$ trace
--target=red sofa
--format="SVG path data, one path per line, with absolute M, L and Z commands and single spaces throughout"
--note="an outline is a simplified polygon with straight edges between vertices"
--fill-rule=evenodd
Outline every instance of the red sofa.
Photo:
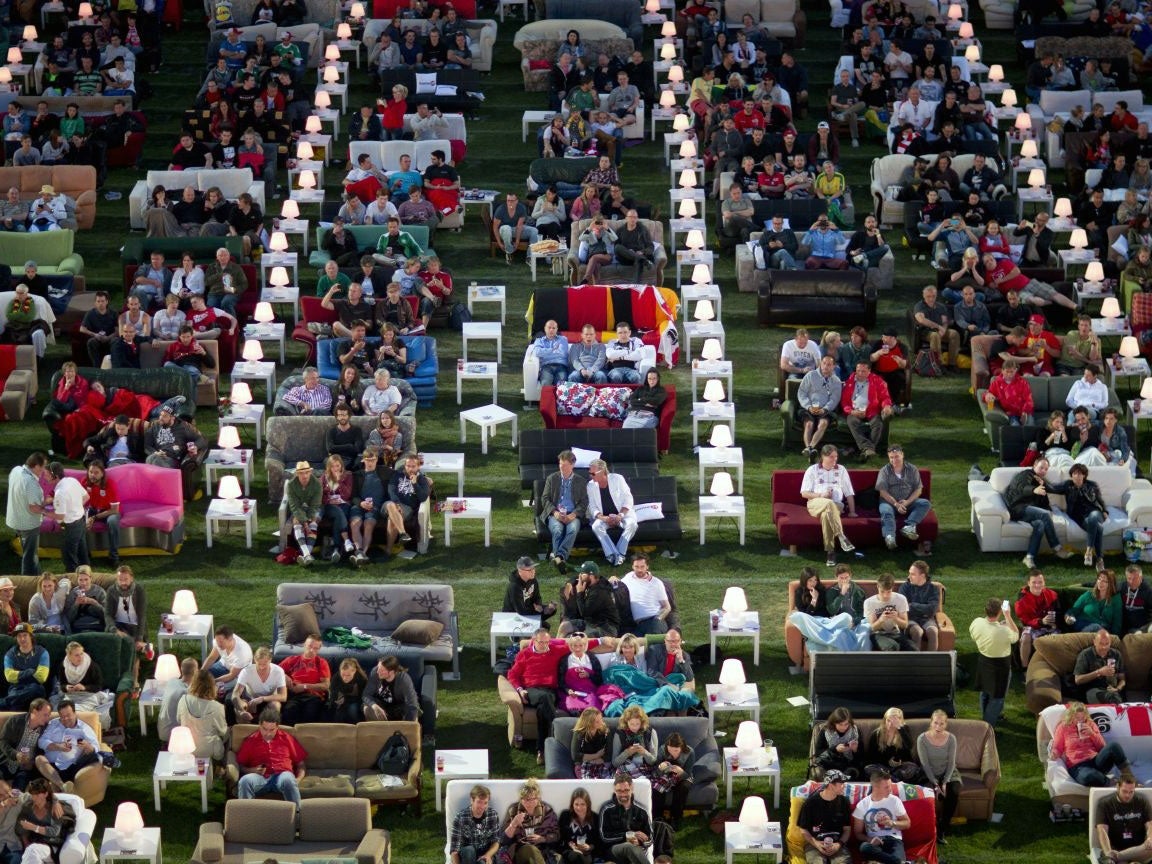
M 555 386 L 546 386 L 541 388 L 539 408 L 546 429 L 581 429 L 618 428 L 622 426 L 621 422 L 602 417 L 559 415 L 557 409 Z M 669 452 L 671 431 L 677 407 L 675 386 L 665 385 L 667 397 L 662 410 L 659 424 L 657 428 L 657 445 L 660 453 Z M 592 385 L 598 389 L 604 387 L 625 387 L 634 390 L 638 385 L 610 384 Z
M 772 474 L 772 519 L 778 533 L 780 543 L 794 553 L 800 547 L 824 547 L 819 522 L 808 513 L 805 501 L 800 492 L 804 471 L 780 470 Z M 857 518 L 843 517 L 844 532 L 852 543 L 861 547 L 882 545 L 879 511 L 874 508 L 863 508 L 857 505 Z M 849 469 L 849 477 L 858 498 L 862 491 L 874 489 L 878 469 Z M 921 541 L 935 541 L 938 535 L 939 527 L 935 511 L 931 510 L 917 528 Z M 922 496 L 931 500 L 931 471 L 920 468 L 923 490 Z M 908 542 L 897 533 L 898 542 Z M 898 529 L 903 521 L 897 516 Z
M 147 118 L 144 112 L 136 110 L 129 112 L 140 125 L 142 131 L 130 133 L 126 145 L 122 147 L 108 148 L 106 162 L 108 168 L 126 167 L 131 168 L 137 167 L 141 157 L 146 136 L 147 125 Z M 110 115 L 99 115 L 85 119 L 90 131 L 102 127 Z

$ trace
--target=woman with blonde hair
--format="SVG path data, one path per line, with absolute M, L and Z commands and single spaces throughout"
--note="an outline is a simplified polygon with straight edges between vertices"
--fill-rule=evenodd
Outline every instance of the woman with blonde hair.
M 606 668 L 617 665 L 628 665 L 642 671 L 647 671 L 644 663 L 640 656 L 640 652 L 642 644 L 640 639 L 632 634 L 624 634 L 619 640 L 615 651 L 606 664 Z
M 321 481 L 323 510 L 322 517 L 330 520 L 333 539 L 333 551 L 330 558 L 333 563 L 338 563 L 344 554 L 351 554 L 355 552 L 355 548 L 351 541 L 349 520 L 353 488 L 353 474 L 345 469 L 343 459 L 338 455 L 333 454 L 326 459 L 324 473 Z
M 1107 743 L 1082 702 L 1070 702 L 1055 729 L 1049 747 L 1049 759 L 1063 761 L 1073 781 L 1083 786 L 1104 787 L 1109 785 L 1108 774 L 1113 768 L 1118 768 L 1122 774 L 1131 772 L 1131 765 L 1121 745 L 1116 742 Z
M 179 725 L 188 727 L 192 733 L 196 758 L 209 758 L 219 763 L 223 760 L 225 751 L 224 741 L 228 731 L 223 704 L 217 701 L 217 690 L 214 675 L 202 668 L 193 679 L 188 692 L 181 697 L 177 707 L 177 717 Z
M 599 709 L 589 707 L 582 711 L 573 730 L 570 746 L 570 754 L 574 764 L 574 776 L 578 779 L 606 779 L 614 776 L 615 770 L 608 760 L 608 751 L 610 732 Z
M 99 665 L 87 654 L 83 645 L 72 640 L 66 647 L 66 651 L 60 665 L 57 679 L 64 698 L 71 700 L 77 711 L 96 711 L 103 702 L 110 701 L 111 694 L 107 694 L 107 699 L 101 697 L 103 686 L 102 675 Z
M 501 852 L 515 864 L 548 864 L 559 840 L 559 823 L 554 809 L 542 800 L 539 782 L 529 778 L 519 789 L 517 802 L 509 806 L 505 814 L 500 837 Z
M 44 573 L 40 578 L 38 584 L 38 592 L 30 599 L 28 611 L 28 621 L 36 631 L 59 633 L 66 631 L 64 612 L 66 602 L 71 585 L 67 577 L 59 579 L 50 573 Z
M 1081 595 L 1065 616 L 1065 622 L 1076 632 L 1094 632 L 1104 629 L 1111 633 L 1120 633 L 1122 624 L 1122 600 L 1117 591 L 1115 573 L 1111 569 L 1098 572 L 1094 587 Z
M 611 762 L 615 769 L 626 772 L 634 778 L 651 776 L 657 760 L 658 742 L 656 732 L 651 728 L 649 719 L 643 708 L 637 705 L 631 705 L 625 709 L 619 720 L 612 742 L 611 753 Z
M 915 746 L 901 708 L 894 706 L 885 711 L 882 722 L 870 735 L 867 758 L 873 761 L 865 767 L 865 774 L 870 776 L 877 767 L 887 769 L 894 780 L 906 782 L 919 782 L 923 775 L 917 760 Z
M 937 843 L 947 843 L 946 835 L 956 811 L 962 786 L 960 773 L 956 765 L 957 741 L 954 735 L 947 730 L 948 718 L 946 711 L 938 709 L 931 714 L 930 729 L 918 736 L 916 749 L 927 782 L 935 791 Z

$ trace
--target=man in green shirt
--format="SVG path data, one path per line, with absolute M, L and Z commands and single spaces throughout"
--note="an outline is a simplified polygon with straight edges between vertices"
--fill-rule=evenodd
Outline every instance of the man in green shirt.
M 599 101 L 593 89 L 593 80 L 591 76 L 584 76 L 581 80 L 579 86 L 570 90 L 565 99 L 571 112 L 580 112 L 587 119 L 589 112 L 598 107 Z
M 406 232 L 400 231 L 400 220 L 396 217 L 390 217 L 388 221 L 388 232 L 379 238 L 373 259 L 379 263 L 400 266 L 409 258 L 419 257 L 424 252 L 417 242 Z
M 25 463 L 12 469 L 9 476 L 5 521 L 7 526 L 15 531 L 21 542 L 23 553 L 21 575 L 40 575 L 38 556 L 39 533 L 44 511 L 44 494 L 39 480 L 45 469 L 46 459 L 43 453 L 35 452 L 28 456 Z
M 313 469 L 307 461 L 298 461 L 295 467 L 294 478 L 287 483 L 287 505 L 293 533 L 299 545 L 302 554 L 298 561 L 304 567 L 310 566 L 314 561 L 312 553 L 316 540 L 316 535 L 321 509 L 321 484 L 313 475 Z
M 331 259 L 325 263 L 323 275 L 319 279 L 315 294 L 319 297 L 326 297 L 329 291 L 335 286 L 340 286 L 330 299 L 344 299 L 348 288 L 352 284 L 349 276 L 341 272 L 336 261 Z

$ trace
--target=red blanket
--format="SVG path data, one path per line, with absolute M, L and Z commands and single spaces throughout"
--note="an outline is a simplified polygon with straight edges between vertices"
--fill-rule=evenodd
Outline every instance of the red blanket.
M 0 390 L 3 390 L 6 381 L 10 374 L 15 368 L 16 361 L 15 356 L 16 346 L 12 345 L 0 345 Z M 2 406 L 0 406 L 0 421 L 8 419 L 7 418 Z
M 84 403 L 78 410 L 67 415 L 58 422 L 56 429 L 64 439 L 68 458 L 79 459 L 83 453 L 83 441 L 100 429 L 103 424 L 120 414 L 125 414 L 131 419 L 146 419 L 151 411 L 160 404 L 155 398 L 142 394 L 137 394 L 126 388 L 119 388 L 108 401 L 103 393 L 90 391 Z

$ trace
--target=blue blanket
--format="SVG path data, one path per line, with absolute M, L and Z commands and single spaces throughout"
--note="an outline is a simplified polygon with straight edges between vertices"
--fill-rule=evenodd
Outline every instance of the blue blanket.
M 700 700 L 694 693 L 677 689 L 685 680 L 683 675 L 676 673 L 667 676 L 668 684 L 662 685 L 649 675 L 631 666 L 621 664 L 610 667 L 603 672 L 604 684 L 615 684 L 628 695 L 613 701 L 606 706 L 602 714 L 607 717 L 620 717 L 625 709 L 633 705 L 638 705 L 648 714 L 658 711 L 681 712 L 699 704 Z

